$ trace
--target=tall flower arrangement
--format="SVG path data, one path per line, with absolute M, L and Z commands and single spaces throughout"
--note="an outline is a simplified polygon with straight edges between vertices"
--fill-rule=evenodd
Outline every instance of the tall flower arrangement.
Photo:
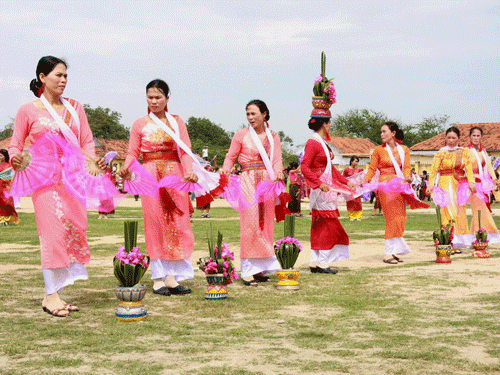
M 148 268 L 150 260 L 149 256 L 142 254 L 137 246 L 137 237 L 138 221 L 124 221 L 124 234 L 125 246 L 120 246 L 113 260 L 114 270 L 114 274 L 120 283 L 120 287 L 131 287 L 137 285 Z
M 276 256 L 281 266 L 284 270 L 293 268 L 298 257 L 300 252 L 302 251 L 302 247 L 301 242 L 294 238 L 295 220 L 295 216 L 291 215 L 285 215 L 284 232 L 284 237 L 276 242 L 274 247 Z
M 324 100 L 329 102 L 330 105 L 336 103 L 336 92 L 334 84 L 332 79 L 328 79 L 325 72 L 326 68 L 326 56 L 323 51 L 321 54 L 321 74 L 316 79 L 313 88 L 313 92 L 316 97 L 323 97 Z
M 223 274 L 224 280 L 224 286 L 233 283 L 233 280 L 237 280 L 238 278 L 234 264 L 234 254 L 231 252 L 227 243 L 223 242 L 223 234 L 218 230 L 217 242 L 215 242 L 212 229 L 212 225 L 210 225 L 210 230 L 208 240 L 209 257 L 200 258 L 198 262 L 199 268 L 201 270 L 207 275 Z
M 487 237 L 488 234 L 486 230 L 487 229 L 481 228 L 481 210 L 478 210 L 478 222 L 479 228 L 477 232 L 475 233 L 476 241 L 473 243 L 488 243 L 489 241 Z
M 438 230 L 433 232 L 433 238 L 436 246 L 443 245 L 451 245 L 454 237 L 454 228 L 451 224 L 445 225 L 447 226 L 442 225 L 442 220 L 440 208 L 436 206 L 436 211 L 438 220 L 439 228 Z

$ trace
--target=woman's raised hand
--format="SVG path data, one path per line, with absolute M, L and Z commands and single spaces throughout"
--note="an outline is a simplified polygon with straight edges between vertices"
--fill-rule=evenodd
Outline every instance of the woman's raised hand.
M 275 181 L 284 181 L 284 176 L 283 172 L 278 172 L 276 175 Z
M 198 177 L 195 173 L 191 172 L 192 173 L 188 173 L 184 176 L 183 181 L 185 181 L 195 183 L 198 181 Z
M 24 158 L 22 154 L 19 154 L 12 157 L 11 162 L 14 169 L 15 170 L 17 170 L 21 168 L 24 160 Z
M 106 163 L 104 158 L 100 157 L 98 158 L 96 158 L 95 161 L 99 168 L 104 171 L 106 168 Z
M 119 171 L 118 175 L 123 179 L 126 180 L 130 180 L 132 175 L 132 172 L 127 168 L 123 168 Z
M 319 187 L 320 190 L 324 192 L 327 192 L 331 190 L 329 185 L 325 184 L 326 183 L 321 183 L 321 185 Z
M 472 193 L 476 192 L 476 183 L 474 182 L 469 182 L 469 187 Z

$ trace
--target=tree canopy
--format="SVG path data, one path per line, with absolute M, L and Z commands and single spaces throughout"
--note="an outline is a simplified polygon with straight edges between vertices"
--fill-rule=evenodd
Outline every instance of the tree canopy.
M 129 130 L 124 127 L 120 122 L 121 118 L 121 114 L 108 108 L 96 107 L 98 108 L 91 108 L 89 104 L 85 104 L 84 109 L 94 138 L 109 139 L 129 139 Z
M 217 154 L 218 165 L 221 165 L 228 150 L 231 142 L 231 139 L 228 133 L 223 128 L 207 119 L 203 118 L 190 117 L 187 122 L 186 126 L 190 137 L 192 149 L 201 156 L 204 146 L 208 146 L 208 159 L 211 160 Z
M 11 121 L 7 124 L 4 127 L 0 132 L 0 140 L 10 137 L 13 133 L 13 128 L 14 120 L 11 116 Z
M 377 144 L 381 144 L 380 133 L 380 128 L 386 122 L 391 121 L 397 123 L 405 135 L 403 143 L 409 147 L 428 139 L 443 132 L 448 125 L 449 116 L 445 115 L 436 115 L 424 118 L 420 123 L 409 125 L 402 124 L 399 120 L 391 118 L 381 112 L 365 109 L 352 109 L 343 114 L 335 116 L 332 120 L 332 127 L 331 132 L 333 136 L 342 137 L 367 138 Z

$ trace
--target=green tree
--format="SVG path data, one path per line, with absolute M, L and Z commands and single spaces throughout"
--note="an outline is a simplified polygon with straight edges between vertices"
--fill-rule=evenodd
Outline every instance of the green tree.
M 338 115 L 332 118 L 332 124 L 331 133 L 335 136 L 348 136 L 356 138 L 367 138 L 378 144 L 380 143 L 380 129 L 384 122 L 389 121 L 387 116 L 380 112 L 376 112 L 372 110 L 364 109 L 351 109 L 344 114 Z
M 5 125 L 3 130 L 0 131 L 0 140 L 2 140 L 6 138 L 11 137 L 13 133 L 13 128 L 14 120 L 11 116 L 11 121 L 7 124 Z
M 129 130 L 124 127 L 120 122 L 121 118 L 121 114 L 108 108 L 96 107 L 98 108 L 91 108 L 89 104 L 85 104 L 84 107 L 90 127 L 92 131 L 94 138 L 109 139 L 129 139 Z
M 293 147 L 294 146 L 292 138 L 287 135 L 282 131 L 278 131 L 278 134 L 280 138 L 282 154 L 283 166 L 285 169 L 290 163 L 294 162 L 298 162 L 298 155 L 294 152 Z
M 448 124 L 450 116 L 446 115 L 435 115 L 430 117 L 424 117 L 420 123 L 414 124 L 411 128 L 409 132 L 405 133 L 405 139 L 408 138 L 408 142 L 407 144 L 411 146 L 420 142 L 424 141 L 437 135 L 443 132 L 447 128 L 453 124 Z
M 220 166 L 226 154 L 231 142 L 231 139 L 229 135 L 223 128 L 216 124 L 205 118 L 200 118 L 190 117 L 187 122 L 186 126 L 189 134 L 193 150 L 197 153 L 201 155 L 204 146 L 208 146 L 209 161 L 217 154 L 218 165 Z
M 402 124 L 401 122 L 395 119 L 391 119 L 386 115 L 384 113 L 366 109 L 352 109 L 342 115 L 338 115 L 332 119 L 332 127 L 330 132 L 333 136 L 359 138 L 367 138 L 377 144 L 381 144 L 380 132 L 381 134 L 381 126 L 388 121 L 396 122 L 405 135 L 405 138 L 402 144 L 409 146 L 413 145 L 413 137 L 408 136 L 414 127 Z

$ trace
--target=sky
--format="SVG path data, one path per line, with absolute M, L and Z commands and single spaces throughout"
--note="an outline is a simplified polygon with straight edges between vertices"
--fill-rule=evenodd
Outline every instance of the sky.
M 305 143 L 311 133 L 306 124 L 310 115 L 313 82 L 320 73 L 320 55 L 323 50 L 327 55 L 326 76 L 334 79 L 338 102 L 331 107 L 332 115 L 343 114 L 354 108 L 375 110 L 406 124 L 416 124 L 433 115 L 448 115 L 453 123 L 500 122 L 500 0 L 341 1 L 295 0 L 240 1 L 236 0 L 92 1 L 69 0 L 59 1 L 0 0 L 0 128 L 11 121 L 21 104 L 35 99 L 29 88 L 40 56 L 51 55 L 63 58 L 68 62 L 68 83 L 64 95 L 95 107 L 99 106 L 119 112 L 126 127 L 147 113 L 145 87 L 152 79 L 161 78 L 170 85 L 169 111 L 187 120 L 190 116 L 207 118 L 228 131 L 235 131 L 246 123 L 245 106 L 252 99 L 263 99 L 269 107 L 271 129 L 291 135 L 296 145 Z

